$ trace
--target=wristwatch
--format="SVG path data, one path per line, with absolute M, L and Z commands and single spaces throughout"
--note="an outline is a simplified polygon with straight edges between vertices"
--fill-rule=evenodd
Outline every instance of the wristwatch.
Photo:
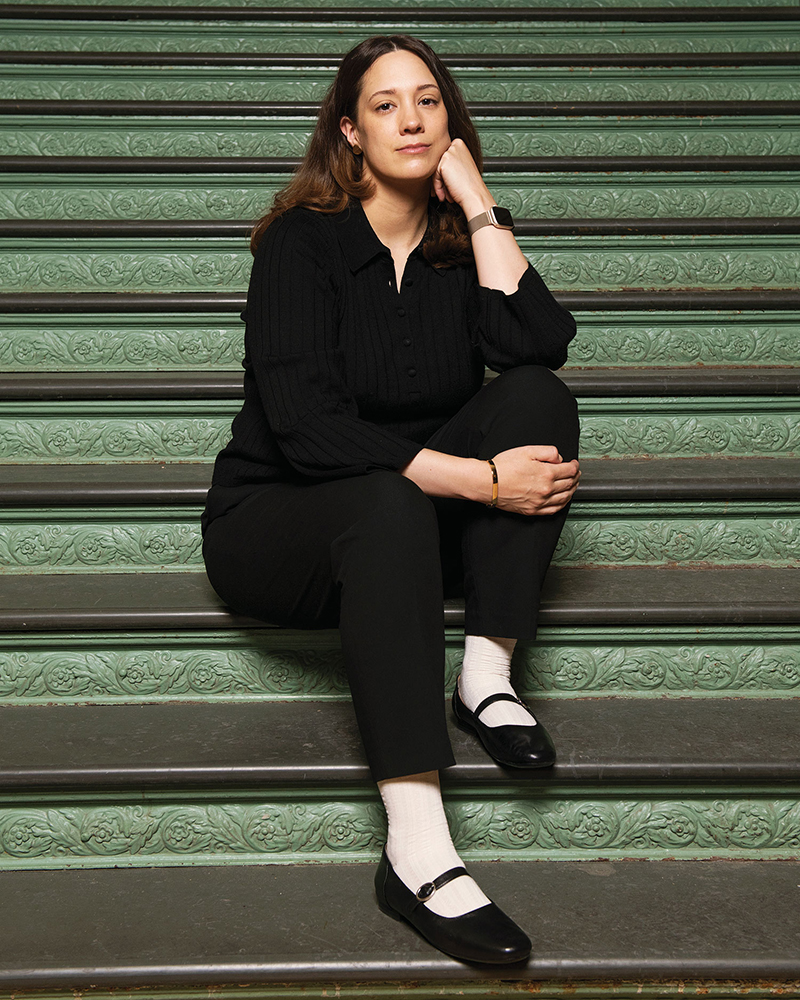
M 499 229 L 513 231 L 514 227 L 514 223 L 513 218 L 509 210 L 496 206 L 494 206 L 488 210 L 474 217 L 467 222 L 467 226 L 470 236 L 485 226 L 492 226 Z

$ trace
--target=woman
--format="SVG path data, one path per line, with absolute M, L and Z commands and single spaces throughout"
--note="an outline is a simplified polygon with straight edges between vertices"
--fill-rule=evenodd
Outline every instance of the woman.
M 512 235 L 510 215 L 498 209 L 480 174 L 480 146 L 460 92 L 446 69 L 425 43 L 407 36 L 370 38 L 348 53 L 325 100 L 304 163 L 252 234 L 255 257 L 246 310 L 245 402 L 217 463 L 204 517 L 204 555 L 211 583 L 230 607 L 259 619 L 293 629 L 338 627 L 357 719 L 369 763 L 387 811 L 389 835 L 376 879 L 379 906 L 396 919 L 405 919 L 442 951 L 464 960 L 504 963 L 524 960 L 531 941 L 466 874 L 451 841 L 439 791 L 438 770 L 454 763 L 446 728 L 443 694 L 443 594 L 465 594 L 467 634 L 464 667 L 452 702 L 458 721 L 478 734 L 494 758 L 509 766 L 544 767 L 555 760 L 551 741 L 508 683 L 515 640 L 535 636 L 539 590 L 579 478 L 575 401 L 549 369 L 562 365 L 575 325 L 524 258 Z M 485 365 L 503 373 L 482 389 Z

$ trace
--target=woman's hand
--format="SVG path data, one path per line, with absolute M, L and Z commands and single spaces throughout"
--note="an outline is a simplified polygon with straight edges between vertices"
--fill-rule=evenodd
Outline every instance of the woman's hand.
M 534 445 L 513 448 L 502 452 L 494 457 L 498 478 L 498 508 L 525 515 L 545 515 L 557 513 L 571 500 L 580 480 L 579 462 L 575 460 L 564 463 L 555 446 L 539 446 Z
M 442 201 L 456 202 L 462 210 L 466 219 L 471 220 L 492 208 L 497 203 L 486 186 L 471 154 L 463 140 L 455 138 L 441 157 L 432 179 L 432 193 Z M 483 286 L 501 291 L 509 295 L 515 292 L 528 264 L 511 232 L 490 226 L 483 226 L 472 237 L 472 247 L 476 264 L 479 282 Z
M 487 188 L 471 154 L 463 140 L 455 138 L 442 156 L 432 179 L 432 192 L 441 201 L 458 202 L 468 219 L 493 206 L 495 202 Z

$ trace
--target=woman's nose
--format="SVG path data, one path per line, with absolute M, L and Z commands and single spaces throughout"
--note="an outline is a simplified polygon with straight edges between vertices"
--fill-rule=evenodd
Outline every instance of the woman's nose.
M 405 133 L 415 133 L 420 131 L 422 127 L 420 119 L 416 112 L 408 112 L 404 119 L 402 131 Z

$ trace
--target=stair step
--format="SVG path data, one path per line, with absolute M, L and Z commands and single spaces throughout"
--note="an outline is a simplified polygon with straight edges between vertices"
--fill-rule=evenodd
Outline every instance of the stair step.
M 244 328 L 237 312 L 172 314 L 162 302 L 159 314 L 125 313 L 120 304 L 115 314 L 8 313 L 0 316 L 0 365 L 5 372 L 73 373 L 81 379 L 91 371 L 99 381 L 124 370 L 142 376 L 144 361 L 150 374 L 162 371 L 209 371 L 209 377 L 219 377 L 222 371 L 241 373 Z M 751 373 L 755 377 L 762 368 L 800 365 L 800 323 L 797 311 L 675 312 L 668 309 L 662 312 L 576 312 L 578 335 L 570 346 L 570 361 L 560 374 L 571 377 L 575 368 L 604 368 L 603 378 L 614 378 L 611 370 L 640 369 L 644 366 L 665 368 L 698 366 L 691 378 L 702 379 L 701 365 L 710 381 L 718 377 L 734 380 L 744 393 Z M 588 374 L 574 372 L 578 378 L 591 378 Z M 37 300 L 32 295 L 28 300 L 32 307 Z M 127 303 L 135 306 L 135 299 L 128 296 Z M 723 365 L 724 377 L 716 368 Z
M 554 290 L 608 291 L 634 288 L 650 290 L 706 289 L 718 291 L 740 289 L 795 289 L 800 262 L 796 235 L 724 235 L 569 236 L 520 236 L 520 247 Z M 55 287 L 61 292 L 153 292 L 242 292 L 247 287 L 252 258 L 245 238 L 197 236 L 190 242 L 184 237 L 91 238 L 29 237 L 0 238 L 0 249 L 5 255 L 5 291 L 34 292 Z
M 154 2 L 135 4 L 90 4 L 28 3 L 5 3 L 0 6 L 0 18 L 15 19 L 26 13 L 32 18 L 41 17 L 68 21 L 151 22 L 175 21 L 226 22 L 285 22 L 289 12 L 297 18 L 297 22 L 336 23 L 349 17 L 357 17 L 361 23 L 385 19 L 403 23 L 410 15 L 422 21 L 457 20 L 472 23 L 515 21 L 523 20 L 543 23 L 583 20 L 588 23 L 625 21 L 644 23 L 667 21 L 710 22 L 798 21 L 800 17 L 787 1 L 765 4 L 758 0 L 735 4 L 714 2 L 686 3 L 666 7 L 655 5 L 632 5 L 618 0 L 601 8 L 587 7 L 579 0 L 557 5 L 546 3 L 523 6 L 515 0 L 505 0 L 493 6 L 466 3 L 431 7 L 420 0 L 410 0 L 389 9 L 375 6 L 373 0 L 357 0 L 346 7 L 329 7 L 320 9 L 306 1 L 287 9 L 284 5 L 256 7 L 234 3 L 218 6 L 214 3 L 161 5 Z
M 111 462 L 129 461 L 142 462 L 211 461 L 229 439 L 231 422 L 241 406 L 237 400 L 170 400 L 155 401 L 99 400 L 0 402 L 0 460 L 3 464 Z M 800 398 L 793 396 L 647 397 L 622 398 L 587 397 L 581 402 L 582 454 L 583 458 L 692 457 L 787 457 L 797 453 L 800 436 Z
M 582 67 L 579 62 L 568 67 L 454 67 L 453 75 L 468 102 L 488 102 L 659 101 L 668 93 L 670 101 L 799 101 L 800 89 L 796 67 L 779 65 L 758 66 L 670 67 Z M 299 74 L 296 67 L 127 66 L 121 75 L 116 67 L 86 66 L 0 65 L 0 100 L 129 101 L 321 101 L 332 81 L 338 60 L 333 57 L 325 67 L 310 66 Z
M 582 476 L 578 501 L 617 501 L 652 500 L 672 501 L 797 499 L 800 480 L 800 458 L 738 458 L 652 459 L 582 460 Z M 212 468 L 208 463 L 76 465 L 0 465 L 0 507 L 130 504 L 203 504 L 211 481 Z
M 795 481 L 796 500 L 779 502 L 771 494 L 768 500 L 752 501 L 649 502 L 645 500 L 584 503 L 579 493 L 553 556 L 553 566 L 762 566 L 800 566 L 800 492 Z M 177 572 L 192 568 L 202 568 L 200 514 L 198 507 L 144 505 L 100 508 L 68 506 L 60 509 L 45 506 L 40 498 L 32 506 L 0 512 L 0 574 L 59 573 Z
M 93 5 L 90 27 L 76 18 L 74 6 L 55 10 L 49 5 L 6 5 L 8 21 L 3 25 L 6 48 L 161 52 L 202 52 L 211 50 L 248 54 L 276 51 L 341 53 L 364 38 L 366 33 L 395 33 L 399 26 L 423 37 L 439 52 L 477 53 L 484 52 L 626 53 L 699 51 L 711 53 L 787 51 L 797 28 L 791 4 L 760 7 L 703 5 L 698 6 L 593 8 L 580 3 L 504 10 L 517 4 L 497 4 L 481 13 L 468 5 L 428 8 L 426 4 L 413 3 L 375 9 L 374 4 L 357 3 L 354 10 L 321 8 L 307 23 L 308 13 L 294 7 L 204 8 L 203 19 L 213 19 L 213 32 L 197 31 L 192 10 L 148 7 L 128 19 L 117 16 L 112 5 Z M 58 33 L 40 20 L 59 16 Z
M 242 373 L 225 371 L 160 373 L 151 371 L 124 373 L 44 373 L 40 371 L 0 375 L 0 400 L 77 400 L 208 399 L 243 399 Z M 765 367 L 725 368 L 720 367 L 609 369 L 562 369 L 558 375 L 577 397 L 655 396 L 800 395 L 800 369 L 791 367 Z
M 0 707 L 0 789 L 180 789 L 184 788 L 247 786 L 271 788 L 287 784 L 324 784 L 327 789 L 370 780 L 350 703 L 297 701 L 235 704 L 202 704 Z M 559 753 L 555 767 L 533 772 L 501 768 L 487 756 L 475 738 L 451 725 L 451 737 L 458 764 L 442 773 L 447 785 L 488 782 L 545 788 L 565 782 L 797 782 L 800 777 L 800 698 L 768 699 L 604 699 L 534 701 L 537 716 L 553 735 Z M 731 739 L 731 733 L 747 733 L 747 738 Z
M 691 218 L 592 218 L 518 219 L 515 223 L 516 238 L 589 236 L 598 237 L 674 237 L 725 236 L 733 239 L 744 236 L 796 236 L 800 231 L 800 217 L 714 218 L 695 217 Z M 208 219 L 175 221 L 162 219 L 128 220 L 103 219 L 93 220 L 78 220 L 12 219 L 0 221 L 0 238 L 18 238 L 35 239 L 59 237 L 64 239 L 115 238 L 166 240 L 193 239 L 249 242 L 252 222 Z M 795 164 L 800 167 L 800 157 Z
M 672 110 L 669 115 L 658 115 L 656 109 L 643 119 L 630 109 L 615 108 L 611 120 L 598 109 L 596 117 L 578 117 L 562 106 L 561 119 L 542 108 L 523 114 L 524 108 L 487 109 L 474 117 L 486 156 L 556 158 L 591 159 L 617 157 L 628 163 L 632 158 L 653 158 L 650 169 L 669 170 L 671 161 L 680 169 L 712 170 L 708 159 L 746 156 L 751 162 L 726 165 L 733 169 L 758 169 L 752 161 L 767 157 L 795 155 L 800 145 L 800 106 L 777 117 L 741 108 L 737 117 L 702 116 L 699 109 Z M 0 155 L 138 158 L 159 157 L 270 157 L 302 157 L 311 132 L 317 109 L 287 108 L 283 117 L 275 112 L 265 117 L 262 106 L 237 108 L 235 125 L 228 113 L 200 105 L 179 110 L 171 116 L 160 104 L 154 109 L 145 105 L 108 107 L 107 117 L 93 106 L 91 114 L 74 107 L 67 123 L 57 102 L 25 104 L 25 111 L 0 101 Z M 682 162 L 686 157 L 703 159 L 700 163 Z M 603 163 L 594 163 L 597 170 L 603 170 Z
M 611 569 L 552 567 L 542 596 L 540 622 L 549 625 L 613 625 L 798 623 L 800 615 L 796 569 L 749 567 L 727 568 L 621 567 Z M 204 573 L 190 571 L 138 574 L 0 575 L 0 631 L 43 630 L 264 627 L 262 623 L 231 613 L 211 589 Z M 444 622 L 452 627 L 461 624 L 462 612 L 459 602 L 447 602 Z
M 796 309 L 800 303 L 800 290 L 793 288 L 768 289 L 753 287 L 745 289 L 710 290 L 706 289 L 637 289 L 586 291 L 556 290 L 556 299 L 570 311 L 637 312 L 669 313 L 705 310 L 723 311 L 732 309 L 777 312 Z M 117 312 L 117 315 L 157 313 L 241 313 L 247 299 L 244 292 L 76 292 L 67 291 L 43 292 L 37 291 L 0 293 L 0 314 L 60 313 L 64 314 Z
M 3 873 L 6 904 L 0 916 L 5 947 L 0 980 L 7 989 L 108 986 L 238 983 L 326 983 L 434 981 L 436 991 L 467 980 L 505 989 L 523 982 L 540 991 L 540 980 L 662 980 L 704 979 L 790 981 L 800 975 L 796 944 L 800 929 L 800 909 L 797 905 L 799 862 L 617 862 L 589 863 L 476 864 L 473 869 L 480 883 L 535 940 L 534 954 L 523 968 L 466 966 L 437 952 L 405 926 L 377 913 L 372 892 L 373 865 L 240 866 L 196 868 Z
M 493 52 L 439 54 L 441 61 L 455 73 L 460 69 L 511 67 L 539 68 L 544 67 L 568 68 L 573 67 L 739 67 L 800 66 L 800 51 L 763 51 L 695 52 L 691 51 L 603 53 L 574 52 L 570 53 Z M 299 70 L 320 67 L 330 69 L 336 66 L 347 48 L 332 53 L 278 51 L 267 53 L 242 52 L 112 51 L 74 51 L 43 47 L 33 50 L 0 50 L 0 65 L 79 66 L 124 67 L 136 66 L 181 67 L 293 68 Z
M 800 157 L 773 158 L 773 173 L 762 160 L 758 173 L 731 172 L 722 177 L 714 172 L 675 174 L 681 168 L 675 163 L 668 173 L 651 171 L 649 163 L 630 164 L 631 173 L 590 173 L 574 162 L 550 164 L 548 173 L 537 172 L 534 164 L 524 171 L 496 173 L 501 164 L 489 164 L 485 180 L 496 197 L 520 221 L 516 227 L 521 235 L 565 231 L 587 234 L 601 230 L 607 234 L 621 228 L 611 220 L 624 220 L 625 233 L 676 231 L 679 217 L 689 231 L 699 232 L 716 224 L 722 232 L 740 232 L 749 225 L 752 232 L 796 232 L 800 204 L 796 196 L 800 173 Z M 228 219 L 254 220 L 263 215 L 276 192 L 287 183 L 286 173 L 270 172 L 256 179 L 229 174 L 149 175 L 140 170 L 130 174 L 56 173 L 57 167 L 41 160 L 26 172 L 14 164 L 15 173 L 0 172 L 0 215 L 5 220 L 46 220 L 51 232 L 64 233 L 65 220 L 93 220 L 146 221 L 166 220 L 219 220 L 220 235 L 233 228 Z M 243 234 L 250 226 L 241 223 Z
M 0 869 L 235 863 L 376 860 L 385 837 L 385 822 L 364 759 L 350 703 L 252 703 L 241 705 L 167 705 L 3 707 L 0 711 L 4 734 L 0 743 Z M 443 773 L 445 800 L 458 850 L 469 860 L 660 858 L 795 859 L 800 767 L 799 700 L 604 699 L 577 699 L 536 702 L 537 714 L 554 736 L 560 757 L 554 768 L 531 773 L 497 767 L 473 737 L 454 728 L 451 735 L 458 764 Z M 729 734 L 748 732 L 745 748 Z
M 635 99 L 622 100 L 514 101 L 492 100 L 470 100 L 468 106 L 476 124 L 485 116 L 516 118 L 545 117 L 549 118 L 626 117 L 682 118 L 733 117 L 797 117 L 800 113 L 800 100 L 788 99 L 761 100 L 751 99 L 744 100 L 704 99 L 691 100 Z M 315 119 L 319 110 L 319 102 L 296 100 L 239 100 L 99 99 L 87 100 L 52 98 L 28 99 L 18 96 L 10 99 L 0 99 L 0 115 L 51 116 L 139 116 L 158 117 L 167 116 L 240 117 L 245 118 L 294 117 Z
M 3 705 L 160 704 L 190 701 L 201 703 L 236 703 L 280 701 L 345 701 L 350 698 L 337 631 L 295 631 L 265 628 L 257 629 L 128 631 L 11 632 L 0 635 L 0 695 Z M 516 689 L 531 699 L 617 698 L 778 699 L 800 695 L 800 627 L 796 625 L 669 625 L 640 622 L 634 626 L 542 626 L 535 642 L 520 643 L 513 659 Z M 449 627 L 446 631 L 446 686 L 451 690 L 462 665 L 464 632 Z

